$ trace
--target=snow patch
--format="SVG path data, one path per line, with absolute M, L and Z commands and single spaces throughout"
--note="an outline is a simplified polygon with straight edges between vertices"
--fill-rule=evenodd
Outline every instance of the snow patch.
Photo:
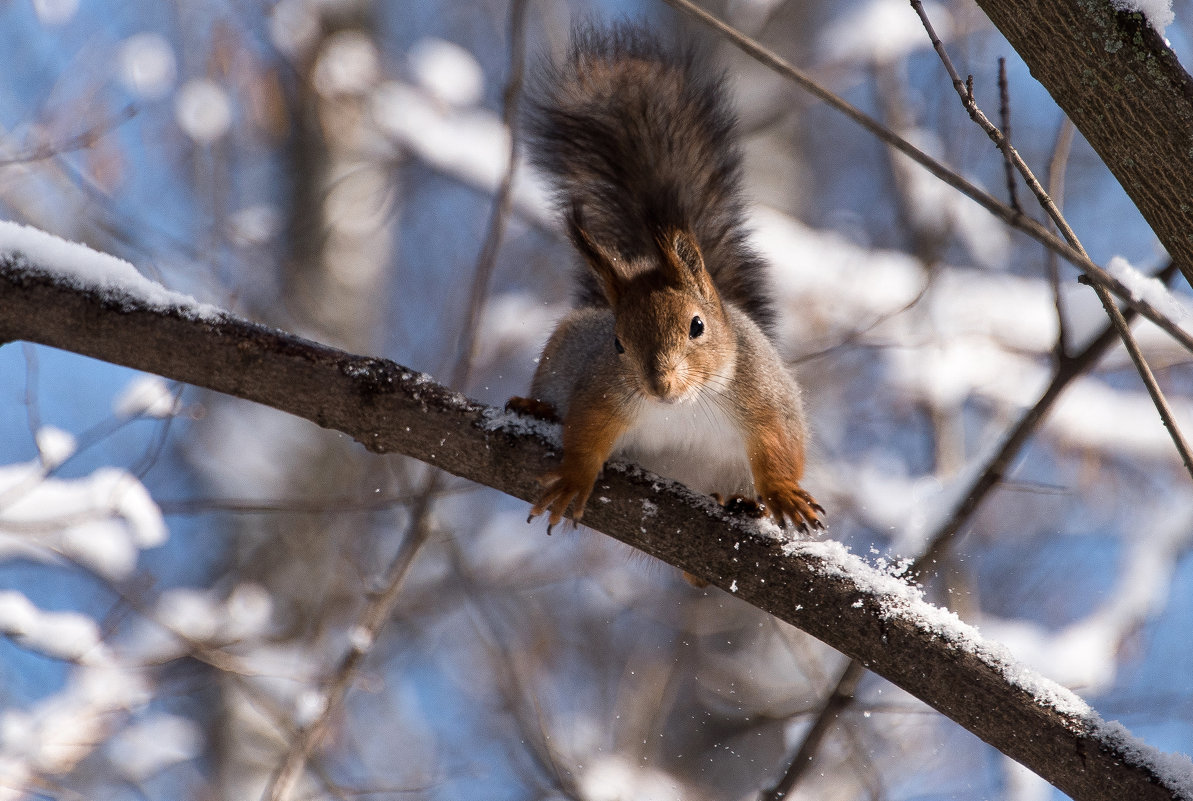
M 1093 721 L 1099 719 L 1086 702 L 1069 690 L 1018 663 L 1004 646 L 984 639 L 977 629 L 961 621 L 953 611 L 927 603 L 919 588 L 911 586 L 903 579 L 886 571 L 877 570 L 836 541 L 790 541 L 784 545 L 784 552 L 790 556 L 798 555 L 811 558 L 819 563 L 818 570 L 823 576 L 843 579 L 856 586 L 877 605 L 879 615 L 886 620 L 900 619 L 910 622 L 919 629 L 945 641 L 952 647 L 975 656 L 1002 675 L 1009 683 L 1026 691 L 1042 705 L 1049 706 L 1064 715 Z
M 110 255 L 96 251 L 84 245 L 69 241 L 32 227 L 9 221 L 0 220 L 0 254 L 23 257 L 36 269 L 67 278 L 79 289 L 97 289 L 111 296 L 115 300 L 129 296 L 153 308 L 182 310 L 198 318 L 214 320 L 223 316 L 223 312 L 214 306 L 201 303 L 191 296 L 169 290 L 140 274 L 131 263 Z
M 1188 303 L 1179 299 L 1159 279 L 1146 275 L 1121 256 L 1113 256 L 1107 264 L 1105 269 L 1127 288 L 1133 299 L 1146 302 L 1179 325 L 1193 318 L 1193 312 Z
M 1163 35 L 1167 27 L 1174 21 L 1175 17 L 1172 7 L 1171 0 L 1111 0 L 1113 6 L 1120 11 L 1141 13 L 1159 34 Z
M 33 0 L 33 8 L 38 18 L 43 24 L 54 26 L 62 25 L 70 21 L 78 11 L 79 0 Z
M 494 114 L 477 108 L 457 109 L 446 105 L 420 88 L 396 81 L 386 81 L 372 95 L 372 114 L 380 130 L 398 144 L 437 169 L 490 193 L 496 192 L 509 166 L 510 134 L 502 120 Z M 525 170 L 519 170 L 515 176 L 512 191 L 513 202 L 519 213 L 541 224 L 554 227 L 557 221 L 547 188 L 538 177 Z
M 456 107 L 471 106 L 480 101 L 484 87 L 484 72 L 472 53 L 457 45 L 437 38 L 428 37 L 416 42 L 407 55 L 408 64 L 413 75 L 420 86 L 432 96 L 442 102 Z
M 52 426 L 43 426 L 36 432 L 35 439 L 43 467 L 47 470 L 54 470 L 76 452 L 77 442 L 74 436 L 70 433 Z
M 150 375 L 143 375 L 132 380 L 114 402 L 113 407 L 116 414 L 125 417 L 145 416 L 159 419 L 172 416 L 177 413 L 176 397 L 165 380 L 158 376 Z
M 164 37 L 156 33 L 140 33 L 127 38 L 121 46 L 117 55 L 120 80 L 130 92 L 148 100 L 160 99 L 166 96 L 174 85 L 177 72 L 176 59 L 172 47 Z
M 175 116 L 177 122 L 187 136 L 197 143 L 203 145 L 211 144 L 224 136 L 230 130 L 232 121 L 232 109 L 231 102 L 225 90 L 213 81 L 205 78 L 191 79 L 181 87 L 175 100 Z
M 71 611 L 49 612 L 38 609 L 19 591 L 0 591 L 0 632 L 13 638 L 16 642 L 24 647 L 54 658 L 75 661 L 83 661 L 90 651 L 100 645 L 101 636 L 98 624 L 86 615 Z
M 119 733 L 107 745 L 107 753 L 113 764 L 125 777 L 134 782 L 142 781 L 170 765 L 191 760 L 199 754 L 203 744 L 203 736 L 197 724 L 187 718 L 166 714 L 158 714 L 133 724 Z
M 380 74 L 380 59 L 371 38 L 361 31 L 339 31 L 327 39 L 320 54 L 314 70 L 314 84 L 319 93 L 325 96 L 364 94 L 374 86 Z
M 17 555 L 51 560 L 58 554 L 79 561 L 106 578 L 119 581 L 128 578 L 134 569 L 139 550 L 157 546 L 166 541 L 167 531 L 161 512 L 143 485 L 131 473 L 115 468 L 101 468 L 85 478 L 65 480 L 44 477 L 36 463 L 0 467 L 0 558 Z
M 820 41 L 828 43 L 823 49 L 823 58 L 828 61 L 844 61 L 867 64 L 887 64 L 902 58 L 920 49 L 929 48 L 931 44 L 919 18 L 904 0 L 871 0 L 860 8 L 852 8 L 822 33 Z M 943 40 L 948 40 L 952 27 L 952 19 L 947 9 L 937 3 L 925 2 L 924 7 L 938 34 Z
M 685 797 L 684 787 L 676 778 L 653 767 L 637 764 L 619 756 L 610 754 L 596 757 L 579 777 L 580 796 L 589 801 L 679 801 Z

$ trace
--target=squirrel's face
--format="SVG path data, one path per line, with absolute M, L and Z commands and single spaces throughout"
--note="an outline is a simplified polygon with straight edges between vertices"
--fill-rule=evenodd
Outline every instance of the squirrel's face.
M 718 297 L 702 298 L 680 288 L 663 286 L 644 292 L 630 292 L 623 296 L 615 309 L 615 339 L 610 345 L 623 367 L 622 374 L 632 381 L 634 390 L 649 398 L 669 403 L 694 399 L 703 389 L 727 386 L 732 376 L 735 348 Z
M 593 239 L 584 226 L 581 206 L 573 204 L 568 219 L 570 237 L 599 283 L 615 317 L 615 337 L 609 344 L 622 366 L 620 373 L 631 392 L 669 403 L 693 399 L 706 388 L 719 389 L 729 386 L 736 357 L 736 342 L 728 325 L 719 295 L 706 268 L 700 246 L 689 232 L 674 228 L 661 228 L 656 235 L 654 252 L 628 263 Z

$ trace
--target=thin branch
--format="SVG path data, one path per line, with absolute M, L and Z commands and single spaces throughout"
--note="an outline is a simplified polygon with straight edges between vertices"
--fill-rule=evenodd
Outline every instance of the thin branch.
M 865 667 L 858 660 L 850 660 L 847 666 L 817 712 L 811 725 L 805 733 L 784 774 L 774 786 L 763 791 L 760 796 L 760 801 L 780 801 L 788 796 L 810 767 L 821 744 L 840 714 L 852 704 L 857 686 L 866 673 Z
M 136 106 L 129 105 L 109 119 L 92 124 L 80 132 L 60 141 L 43 143 L 22 152 L 0 158 L 0 168 L 53 159 L 68 153 L 92 147 L 98 140 L 112 132 L 137 115 Z
M 963 87 L 960 77 L 926 13 L 921 0 L 911 0 L 911 5 L 919 17 L 963 104 L 972 120 L 982 129 L 1001 151 L 1005 159 L 1018 170 L 1048 216 L 1061 232 L 1065 240 L 1084 260 L 1089 261 L 1089 257 L 1065 219 L 1019 154 L 1011 145 L 1009 140 L 986 116 L 977 103 L 972 88 L 972 77 L 967 85 Z
M 429 474 L 417 505 L 412 511 L 411 522 L 402 544 L 386 572 L 384 589 L 368 603 L 349 633 L 350 648 L 341 659 L 323 692 L 323 704 L 317 716 L 299 731 L 280 765 L 271 778 L 262 797 L 271 801 L 285 801 L 290 798 L 308 762 L 329 731 L 332 718 L 337 713 L 366 656 L 370 653 L 384 626 L 391 617 L 413 561 L 430 533 L 430 514 L 437 487 L 444 474 L 436 471 Z
M 1001 56 L 998 60 L 998 79 L 1000 102 L 1000 119 L 1003 136 L 1009 149 L 1011 145 L 1012 137 L 1010 118 L 1010 107 L 1009 86 L 1006 71 L 1006 59 Z M 1015 168 L 1011 161 L 1006 155 L 1006 150 L 1003 150 L 1003 156 L 1004 170 L 1009 202 L 1012 208 L 1022 213 L 1022 209 L 1019 202 L 1015 177 Z
M 579 801 L 583 794 L 567 770 L 560 765 L 550 741 L 531 683 L 524 680 L 520 674 L 515 649 L 511 649 L 499 634 L 491 603 L 486 603 L 476 588 L 475 580 L 463 557 L 458 539 L 452 538 L 450 542 L 450 558 L 452 567 L 460 582 L 471 621 L 478 635 L 477 639 L 490 654 L 491 675 L 517 731 L 518 740 L 523 746 L 528 757 L 550 785 L 550 791 L 564 798 Z M 532 720 L 526 705 L 533 706 L 535 714 Z
M 1075 128 L 1069 118 L 1064 116 L 1058 128 L 1048 171 L 1048 193 L 1053 199 L 1058 208 L 1063 208 L 1064 200 L 1066 170 L 1074 136 Z M 1067 357 L 1069 345 L 1068 323 L 1061 297 L 1059 271 L 1059 260 L 1054 251 L 1047 251 L 1047 263 L 1057 316 L 1058 328 L 1057 340 L 1054 349 L 1055 358 L 1059 361 Z
M 1193 457 L 1189 445 L 1176 423 L 1170 407 L 1139 347 L 1123 315 L 1106 289 L 1088 280 L 1084 275 L 1078 280 L 1093 287 L 1123 342 L 1131 359 L 1142 379 L 1165 427 L 1168 431 L 1187 471 L 1193 479 Z
M 689 0 L 664 0 L 670 5 L 685 12 L 718 31 L 741 50 L 848 117 L 884 143 L 900 151 L 918 163 L 939 179 L 966 195 L 1000 220 L 1026 234 L 1073 264 L 1093 279 L 1106 286 L 1126 303 L 1167 333 L 1189 351 L 1193 353 L 1193 334 L 1183 329 L 1149 303 L 1134 297 L 1124 284 L 1090 259 L 1088 255 L 1065 242 L 1036 220 L 1019 213 L 943 165 L 874 119 L 823 87 L 778 55 L 697 6 Z M 965 92 L 963 84 L 958 92 Z
M 1129 327 L 1105 286 L 1090 279 L 1087 273 L 1082 282 L 1093 286 L 1130 356 L 1188 472 L 1193 478 L 1193 465 L 1188 444 L 1178 426 L 1167 402 Z M 958 91 L 972 119 L 978 123 L 1020 173 L 1042 207 L 1070 245 L 1084 256 L 1089 257 L 1075 233 L 1053 200 L 1002 132 L 988 120 L 975 101 L 971 92 Z M 957 74 L 942 43 L 934 32 L 921 0 L 911 0 L 911 4 L 920 18 L 941 60 L 957 87 L 958 81 Z
M 908 572 L 918 578 L 942 557 L 982 503 L 1003 480 L 1013 462 L 1070 383 L 1093 367 L 1119 339 L 1114 325 L 1108 324 L 1080 353 L 1059 363 L 1048 386 L 1034 404 L 1022 414 L 1004 437 L 1000 446 L 992 452 L 969 488 L 929 538 L 927 546 L 912 563 Z M 825 700 L 779 782 L 762 794 L 763 801 L 776 801 L 785 797 L 804 775 L 832 722 L 850 704 L 859 678 L 860 663 L 852 662 L 843 672 Z M 1177 271 L 1172 262 L 1157 277 L 1164 281 L 1171 280 Z
M 509 147 L 507 155 L 507 166 L 493 203 L 487 233 L 475 267 L 456 367 L 451 378 L 452 385 L 465 390 L 476 355 L 477 335 L 482 308 L 487 298 L 491 279 L 513 201 L 512 186 L 518 163 L 517 117 L 518 103 L 522 89 L 525 67 L 525 20 L 526 0 L 511 0 L 508 30 L 510 45 L 508 70 L 509 74 L 503 93 L 503 121 L 509 134 Z

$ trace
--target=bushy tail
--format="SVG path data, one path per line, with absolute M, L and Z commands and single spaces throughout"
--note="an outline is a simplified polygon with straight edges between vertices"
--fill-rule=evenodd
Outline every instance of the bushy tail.
M 701 67 L 695 49 L 671 49 L 642 27 L 623 24 L 605 28 L 586 25 L 576 29 L 564 63 L 542 65 L 532 86 L 527 124 L 532 162 L 552 179 L 561 210 L 581 206 L 586 230 L 595 241 L 628 261 L 652 253 L 659 230 L 680 228 L 690 232 L 702 250 L 706 265 L 723 299 L 743 309 L 769 334 L 774 316 L 760 258 L 746 245 L 740 188 L 741 158 L 737 145 L 735 123 L 722 76 Z M 602 306 L 606 303 L 594 281 L 585 273 L 579 302 Z

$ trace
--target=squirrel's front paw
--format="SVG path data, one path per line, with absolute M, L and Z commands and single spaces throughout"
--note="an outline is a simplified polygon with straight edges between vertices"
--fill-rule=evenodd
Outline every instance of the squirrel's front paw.
M 561 419 L 554 405 L 550 403 L 534 398 L 515 396 L 509 399 L 505 406 L 506 410 L 519 414 L 534 417 L 549 422 L 560 423 Z
M 820 516 L 826 512 L 812 497 L 795 482 L 787 482 L 770 487 L 760 488 L 761 498 L 767 510 L 781 528 L 789 520 L 802 531 L 825 528 Z
M 595 479 L 586 481 L 576 481 L 561 473 L 551 472 L 539 477 L 539 482 L 544 488 L 537 501 L 532 508 L 528 520 L 549 511 L 548 524 L 548 531 L 562 520 L 569 506 L 573 509 L 572 520 L 580 521 Z

